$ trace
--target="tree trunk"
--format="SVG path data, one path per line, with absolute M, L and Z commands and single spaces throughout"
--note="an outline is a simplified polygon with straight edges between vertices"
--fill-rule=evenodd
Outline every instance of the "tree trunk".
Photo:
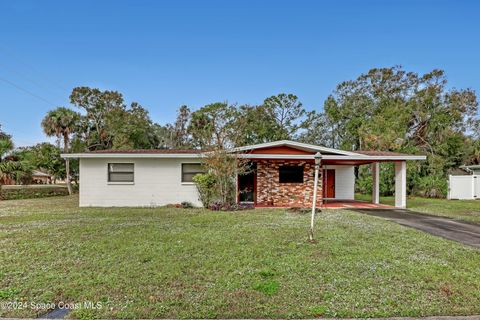
M 68 158 L 65 159 L 66 169 L 66 182 L 69 195 L 73 194 L 72 193 L 72 188 L 70 180 L 70 163 Z M 64 152 L 67 153 L 68 153 L 68 136 L 66 133 L 64 136 Z

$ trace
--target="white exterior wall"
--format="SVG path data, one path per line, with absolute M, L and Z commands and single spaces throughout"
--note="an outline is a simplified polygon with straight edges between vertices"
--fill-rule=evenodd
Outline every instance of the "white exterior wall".
M 90 206 L 113 207 L 132 207 L 159 206 L 187 201 L 197 206 L 201 206 L 195 185 L 191 183 L 181 183 L 181 163 L 201 163 L 198 158 L 165 159 L 153 158 L 81 158 L 80 163 L 80 176 L 79 205 L 83 207 Z M 134 183 L 109 183 L 107 163 L 123 163 L 134 163 Z
M 354 174 L 354 166 L 348 165 L 326 165 L 322 167 L 325 169 L 335 169 L 335 199 L 350 200 L 354 200 L 355 175 Z

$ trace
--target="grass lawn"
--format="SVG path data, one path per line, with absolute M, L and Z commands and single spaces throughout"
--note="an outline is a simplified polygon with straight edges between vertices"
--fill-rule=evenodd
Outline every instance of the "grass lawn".
M 436 199 L 416 197 L 407 197 L 407 208 L 414 211 L 426 213 L 439 216 L 443 216 L 472 222 L 480 223 L 480 200 L 458 200 Z M 380 197 L 380 202 L 383 204 L 394 205 L 394 197 Z M 360 200 L 371 201 L 371 195 L 355 194 L 355 199 Z
M 270 209 L 230 213 L 205 211 L 200 209 L 149 208 L 139 209 L 116 208 L 78 208 L 76 196 L 0 202 L 0 302 L 17 301 L 40 303 L 100 301 L 103 307 L 97 310 L 81 308 L 70 312 L 69 318 L 254 318 L 361 317 L 447 315 L 480 314 L 480 251 L 460 244 L 374 217 L 344 210 L 323 211 L 318 217 L 316 227 L 317 243 L 306 243 L 309 216 Z M 14 310 L 0 309 L 0 317 L 33 317 L 41 312 L 28 308 Z

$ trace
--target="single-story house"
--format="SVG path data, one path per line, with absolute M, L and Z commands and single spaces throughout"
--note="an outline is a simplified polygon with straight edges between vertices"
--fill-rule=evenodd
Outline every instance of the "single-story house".
M 37 184 L 47 184 L 51 182 L 52 178 L 49 174 L 43 172 L 38 170 L 33 170 L 32 173 L 31 177 L 32 183 Z M 14 185 L 18 183 L 11 176 L 5 175 L 6 176 L 0 177 L 0 184 L 3 185 Z
M 468 173 L 474 175 L 480 175 L 480 165 L 464 165 L 459 167 L 464 170 Z
M 47 184 L 51 183 L 52 179 L 52 177 L 50 174 L 37 170 L 33 170 L 32 175 L 32 179 L 33 183 L 42 184 Z
M 239 202 L 249 202 L 258 207 L 288 207 L 293 206 L 308 207 L 312 204 L 314 184 L 314 155 L 319 151 L 322 156 L 318 188 L 317 205 L 321 205 L 327 200 L 353 200 L 355 180 L 354 167 L 360 165 L 368 165 L 372 167 L 373 185 L 372 203 L 379 203 L 379 162 L 395 162 L 395 207 L 406 207 L 406 160 L 426 160 L 425 156 L 376 151 L 346 151 L 285 140 L 231 149 L 231 152 L 252 162 L 253 170 L 248 174 L 237 177 L 237 198 Z M 62 154 L 63 158 L 79 158 L 80 166 L 79 180 L 80 184 L 80 206 L 158 206 L 185 201 L 200 205 L 196 188 L 192 180 L 194 175 L 202 172 L 202 158 L 206 155 L 198 150 L 155 150 L 104 150 L 86 153 Z

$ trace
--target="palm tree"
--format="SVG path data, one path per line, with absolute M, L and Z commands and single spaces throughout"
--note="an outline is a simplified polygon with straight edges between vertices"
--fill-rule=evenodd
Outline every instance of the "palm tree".
M 41 124 L 44 132 L 47 136 L 55 136 L 59 139 L 63 138 L 64 150 L 65 154 L 69 152 L 70 135 L 74 133 L 77 129 L 80 118 L 80 114 L 70 109 L 63 107 L 57 107 L 59 108 L 49 111 L 43 120 Z M 69 158 L 65 159 L 66 169 L 66 181 L 69 194 L 72 194 L 72 190 L 70 180 L 70 167 Z
M 1 131 L 0 132 L 0 182 L 4 179 L 6 179 L 8 175 L 11 168 L 10 167 L 9 163 L 3 160 L 3 158 L 7 153 L 13 149 L 13 143 L 9 135 L 5 134 Z M 1 191 L 1 182 L 0 184 L 0 193 Z

